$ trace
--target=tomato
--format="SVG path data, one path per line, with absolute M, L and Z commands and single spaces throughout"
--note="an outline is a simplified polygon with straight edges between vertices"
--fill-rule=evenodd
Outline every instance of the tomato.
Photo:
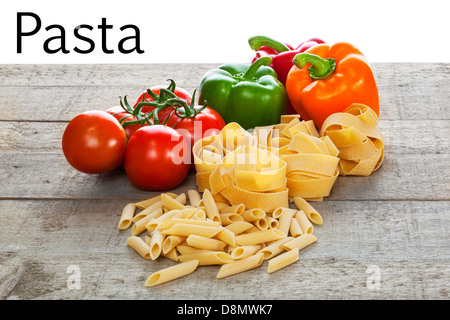
M 112 115 L 120 122 L 122 120 L 121 124 L 122 122 L 122 124 L 128 121 L 132 121 L 137 120 L 137 117 L 133 116 L 133 115 L 126 111 L 120 106 L 115 106 L 106 110 L 106 112 Z M 125 132 L 127 136 L 127 139 L 129 139 L 133 133 L 137 130 L 143 126 L 140 124 L 135 124 L 131 125 L 125 126 Z
M 185 101 L 189 106 L 191 103 L 192 97 L 188 91 L 180 87 L 176 87 L 174 82 L 172 82 L 168 89 L 161 85 L 154 86 L 149 89 L 159 98 L 161 94 L 161 89 L 165 89 L 170 91 L 178 98 Z M 163 123 L 166 118 L 172 113 L 173 115 L 174 107 L 169 107 L 164 109 L 158 113 L 159 123 Z M 141 101 L 142 103 L 144 99 L 149 102 L 156 101 L 154 97 L 153 97 L 146 91 L 139 96 L 133 108 L 134 110 Z M 150 106 L 143 106 L 141 110 L 144 113 L 148 113 L 152 111 L 156 107 Z
M 208 136 L 220 134 L 221 129 L 225 126 L 225 122 L 218 112 L 211 108 L 206 107 L 193 117 L 189 118 L 181 118 L 174 114 L 170 118 L 167 125 L 173 127 L 186 139 L 189 144 L 189 150 L 191 150 L 195 142 L 200 139 Z M 193 164 L 193 156 L 191 153 L 191 163 Z M 194 109 L 198 109 L 202 106 L 198 106 Z M 195 167 L 192 165 L 191 170 Z
M 118 120 L 111 115 L 104 111 L 91 110 L 80 114 L 70 121 L 65 130 L 62 139 L 62 147 L 64 155 L 71 166 L 82 172 L 90 174 L 95 174 L 104 173 L 115 169 L 120 166 L 123 160 L 127 143 L 126 133 Z
M 152 125 L 140 128 L 130 137 L 126 151 L 124 165 L 126 174 L 131 182 L 137 187 L 144 190 L 170 190 L 182 183 L 187 175 L 190 166 L 189 159 L 185 157 L 189 155 L 189 147 L 187 142 L 177 131 L 170 127 L 161 125 Z

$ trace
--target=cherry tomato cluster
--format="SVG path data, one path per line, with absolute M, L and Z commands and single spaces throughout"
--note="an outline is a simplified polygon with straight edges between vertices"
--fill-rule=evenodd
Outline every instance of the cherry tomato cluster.
M 87 111 L 80 114 L 70 121 L 65 130 L 62 139 L 62 147 L 64 155 L 71 166 L 77 170 L 89 174 L 101 174 L 123 167 L 129 180 L 137 187 L 144 190 L 169 190 L 179 185 L 185 178 L 193 165 L 192 146 L 197 140 L 206 136 L 218 134 L 225 124 L 221 116 L 214 110 L 204 105 L 196 105 L 195 100 L 195 91 L 192 96 L 187 90 L 176 86 L 174 80 L 170 80 L 170 85 L 166 88 L 160 85 L 151 87 L 141 94 L 133 106 L 129 105 L 127 96 L 120 100 L 120 106 L 115 106 L 105 111 L 95 110 Z

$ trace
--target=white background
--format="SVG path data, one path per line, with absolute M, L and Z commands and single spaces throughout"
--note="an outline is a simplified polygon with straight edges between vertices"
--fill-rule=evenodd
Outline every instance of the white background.
M 351 43 L 360 49 L 371 62 L 450 62 L 450 0 L 405 1 L 387 0 L 370 1 L 322 0 L 296 1 L 278 0 L 264 1 L 229 0 L 223 1 L 189 0 L 183 1 L 177 0 L 161 1 L 145 0 L 97 1 L 93 0 L 59 1 L 15 0 L 2 2 L 0 10 L 0 29 L 1 35 L 0 64 L 51 63 L 159 63 L 246 62 L 254 55 L 247 42 L 248 38 L 255 35 L 265 35 L 295 46 L 311 37 L 319 37 L 330 43 L 345 41 Z M 17 54 L 16 37 L 17 12 L 33 12 L 39 15 L 42 21 L 42 27 L 38 34 L 23 39 L 23 54 Z M 133 24 L 139 27 L 141 34 L 141 48 L 145 50 L 144 54 L 121 54 L 117 49 L 118 40 L 134 34 L 130 30 L 122 32 L 118 29 L 125 24 Z M 55 30 L 45 31 L 50 24 L 63 25 L 66 33 L 66 46 L 72 53 L 46 54 L 43 49 L 43 44 L 46 39 L 60 34 Z M 87 49 L 87 44 L 75 38 L 72 31 L 79 24 L 89 24 L 95 28 L 91 31 L 84 29 L 83 33 L 95 41 L 96 47 L 91 54 L 78 54 L 72 50 L 76 46 Z M 101 32 L 97 27 L 104 16 L 115 28 L 107 31 L 108 47 L 115 50 L 115 54 L 104 54 L 101 49 Z M 33 19 L 27 18 L 24 22 L 24 31 L 30 31 L 34 26 Z

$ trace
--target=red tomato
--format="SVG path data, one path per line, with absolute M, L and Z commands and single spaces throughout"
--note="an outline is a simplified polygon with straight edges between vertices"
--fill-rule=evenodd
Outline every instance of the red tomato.
M 126 111 L 120 106 L 114 106 L 114 107 L 107 109 L 106 112 L 112 115 L 118 120 L 120 121 L 122 119 L 126 117 L 126 119 L 122 121 L 122 125 L 124 122 L 137 120 L 137 118 Z M 143 126 L 140 124 L 135 124 L 133 125 L 129 125 L 124 128 L 128 139 L 130 138 L 133 133 L 137 130 Z
M 175 87 L 175 89 L 173 92 L 177 97 L 185 101 L 189 106 L 191 103 L 192 97 L 188 91 L 180 87 Z M 159 123 L 163 123 L 166 118 L 173 112 L 174 108 L 172 107 L 168 107 L 158 113 Z M 144 98 L 149 102 L 156 101 L 149 95 L 147 91 L 144 91 L 137 100 L 133 108 L 137 107 L 138 103 L 142 102 Z M 159 96 L 161 89 L 168 89 L 162 85 L 158 85 L 150 88 L 150 90 Z M 143 106 L 141 110 L 144 113 L 149 113 L 156 107 L 150 106 Z
M 180 118 L 174 114 L 171 116 L 167 124 L 168 126 L 173 127 L 189 142 L 189 150 L 191 150 L 195 142 L 200 139 L 208 136 L 220 134 L 221 129 L 225 126 L 225 122 L 221 116 L 212 108 L 207 107 L 193 117 L 194 118 Z M 191 153 L 191 162 L 193 165 L 193 156 Z M 196 109 L 200 108 L 202 106 L 197 106 Z
M 170 127 L 160 125 L 144 126 L 139 129 L 131 136 L 126 150 L 124 166 L 127 175 L 130 181 L 137 187 L 144 190 L 169 190 L 179 185 L 186 177 L 190 166 L 188 157 L 186 160 L 186 155 L 190 155 L 188 145 L 184 138 L 175 130 Z
M 62 139 L 62 147 L 64 155 L 71 166 L 80 171 L 85 173 L 92 174 L 104 173 L 116 169 L 122 162 L 125 153 L 127 141 L 125 131 L 118 121 L 111 115 L 104 111 L 91 110 L 80 114 L 70 121 L 65 130 Z

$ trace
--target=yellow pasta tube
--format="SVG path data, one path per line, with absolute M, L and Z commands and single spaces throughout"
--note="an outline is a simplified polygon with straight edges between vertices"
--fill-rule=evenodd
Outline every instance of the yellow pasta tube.
M 258 231 L 244 234 L 240 234 L 236 236 L 236 245 L 254 245 L 281 239 L 286 237 L 286 233 L 283 232 L 277 229 L 267 229 L 269 230 Z
M 205 206 L 205 211 L 208 218 L 214 221 L 221 222 L 221 219 L 220 214 L 217 207 L 214 199 L 211 193 L 208 189 L 205 189 L 203 193 L 203 202 Z
M 293 200 L 298 210 L 303 210 L 306 215 L 311 222 L 318 225 L 322 225 L 323 224 L 323 220 L 320 214 L 304 199 L 300 197 L 294 197 L 294 199 Z
M 137 252 L 142 258 L 147 259 L 151 259 L 150 254 L 150 247 L 146 244 L 144 240 L 143 240 L 139 237 L 135 236 L 131 236 L 126 240 L 127 244 Z
M 254 208 L 245 211 L 242 213 L 242 217 L 243 217 L 245 221 L 250 222 L 265 218 L 266 216 L 266 214 L 262 209 L 258 208 Z
M 313 234 L 314 229 L 312 224 L 308 218 L 303 210 L 300 210 L 296 213 L 295 217 L 296 221 L 298 221 L 302 231 L 302 233 L 306 233 Z
M 153 211 L 153 212 L 148 214 L 141 219 L 135 222 L 132 227 L 132 235 L 136 236 L 140 234 L 146 230 L 147 228 L 146 229 L 147 224 L 155 219 L 155 217 L 158 217 L 162 215 L 162 208 L 158 208 Z
M 137 222 L 137 221 L 142 219 L 150 214 L 155 213 L 153 212 L 158 211 L 158 213 L 160 208 L 161 215 L 163 213 L 162 206 L 162 201 L 158 201 L 150 205 L 134 216 L 133 221 L 133 222 Z
M 244 221 L 244 219 L 241 214 L 235 213 L 221 213 L 220 215 L 223 227 L 231 224 L 234 222 L 239 221 Z
M 196 248 L 207 250 L 219 251 L 224 249 L 226 245 L 226 243 L 222 241 L 217 239 L 209 238 L 193 234 L 192 234 L 187 237 L 186 242 L 189 245 Z
M 199 263 L 199 260 L 190 260 L 190 261 L 179 263 L 175 265 L 158 271 L 149 276 L 146 281 L 144 285 L 146 287 L 150 287 L 158 285 L 187 275 L 195 271 Z
M 236 247 L 232 250 L 230 254 L 231 258 L 236 260 L 245 258 L 252 255 L 256 253 L 261 249 L 261 245 L 250 245 L 246 246 L 242 246 Z
M 287 237 L 273 242 L 269 245 L 265 247 L 258 251 L 258 253 L 263 253 L 264 257 L 264 260 L 268 260 L 279 254 L 284 251 L 285 251 L 285 249 L 282 245 L 294 239 L 293 237 Z
M 152 260 L 155 260 L 161 253 L 164 240 L 164 236 L 158 228 L 157 228 L 153 231 L 150 244 L 150 256 Z
M 170 228 L 162 231 L 163 234 L 170 235 L 176 235 L 189 237 L 192 234 L 202 236 L 207 238 L 211 238 L 221 231 L 224 228 L 220 226 L 214 227 L 216 226 L 206 226 L 190 224 L 181 223 L 177 223 Z
M 169 229 L 170 228 L 178 223 L 207 226 L 212 226 L 217 227 L 221 225 L 217 222 L 209 220 L 190 219 L 180 218 L 170 218 L 158 224 L 158 229 L 163 230 Z
M 268 267 L 267 271 L 269 272 L 267 273 L 272 273 L 281 269 L 298 261 L 299 257 L 299 248 L 295 248 L 291 250 L 281 254 L 269 260 Z
M 232 231 L 225 228 L 224 228 L 219 232 L 214 236 L 214 237 L 220 240 L 221 240 L 230 246 L 234 247 L 236 244 L 235 239 L 235 235 Z
M 264 255 L 261 253 L 256 254 L 243 259 L 237 260 L 233 262 L 222 265 L 218 272 L 217 277 L 219 279 L 233 275 L 259 267 L 263 263 L 264 259 Z
M 201 199 L 201 197 L 198 191 L 194 189 L 191 189 L 187 191 L 187 195 L 189 200 L 190 205 L 193 206 L 198 207 L 198 205 Z
M 170 211 L 173 210 L 180 210 L 184 208 L 185 207 L 182 203 L 177 200 L 172 198 L 166 194 L 162 193 L 161 196 L 162 205 Z
M 123 208 L 121 216 L 119 222 L 118 227 L 120 230 L 124 230 L 129 228 L 131 226 L 133 217 L 134 217 L 136 207 L 134 203 L 129 203 Z
M 172 210 L 163 214 L 157 218 L 155 219 L 150 219 L 145 225 L 146 229 L 151 232 L 151 231 L 155 230 L 155 229 L 158 225 L 164 221 L 173 217 L 181 211 L 179 210 Z
M 178 262 L 179 261 L 178 256 L 176 249 L 173 249 L 166 253 L 162 252 L 161 251 L 161 256 L 167 257 L 168 258 L 176 262 Z
M 244 232 L 248 230 L 254 226 L 250 223 L 245 221 L 237 221 L 225 227 L 225 229 L 226 229 L 232 232 L 236 235 Z
M 287 210 L 280 216 L 279 220 L 279 224 L 278 229 L 287 235 L 289 231 L 289 226 L 290 228 L 291 221 L 295 213 L 295 211 L 291 210 Z
M 264 230 L 268 229 L 268 222 L 267 218 L 263 218 L 252 222 L 259 230 Z
M 281 246 L 286 250 L 291 250 L 295 248 L 297 248 L 300 250 L 313 243 L 317 240 L 317 237 L 311 234 L 306 233 L 302 235 L 293 239 L 288 242 L 285 243 Z
M 160 195 L 144 200 L 140 201 L 136 203 L 135 204 L 136 208 L 143 210 L 157 202 L 161 200 L 161 195 Z M 176 198 L 178 195 L 174 193 L 168 192 L 167 195 L 173 198 Z
M 242 215 L 242 214 L 245 210 L 245 206 L 242 204 L 238 204 L 236 205 L 228 206 L 224 207 L 218 211 L 222 214 L 227 213 L 236 213 Z
M 299 223 L 297 218 L 293 218 L 295 219 L 292 219 L 289 228 L 289 232 L 291 236 L 295 237 L 299 236 L 303 234 L 303 231 Z
M 171 235 L 166 237 L 165 238 L 163 243 L 162 252 L 165 254 L 167 254 L 173 249 L 177 246 L 185 241 L 187 237 L 183 236 Z
M 184 262 L 192 260 L 199 260 L 199 266 L 212 265 L 222 265 L 228 263 L 230 263 L 234 261 L 229 254 L 221 251 L 209 251 L 201 250 L 203 251 L 198 251 L 190 253 L 183 254 L 178 257 L 180 261 Z
M 268 228 L 273 229 L 278 228 L 279 224 L 279 223 L 278 219 L 276 219 L 273 217 L 268 217 L 266 218 L 268 223 Z

